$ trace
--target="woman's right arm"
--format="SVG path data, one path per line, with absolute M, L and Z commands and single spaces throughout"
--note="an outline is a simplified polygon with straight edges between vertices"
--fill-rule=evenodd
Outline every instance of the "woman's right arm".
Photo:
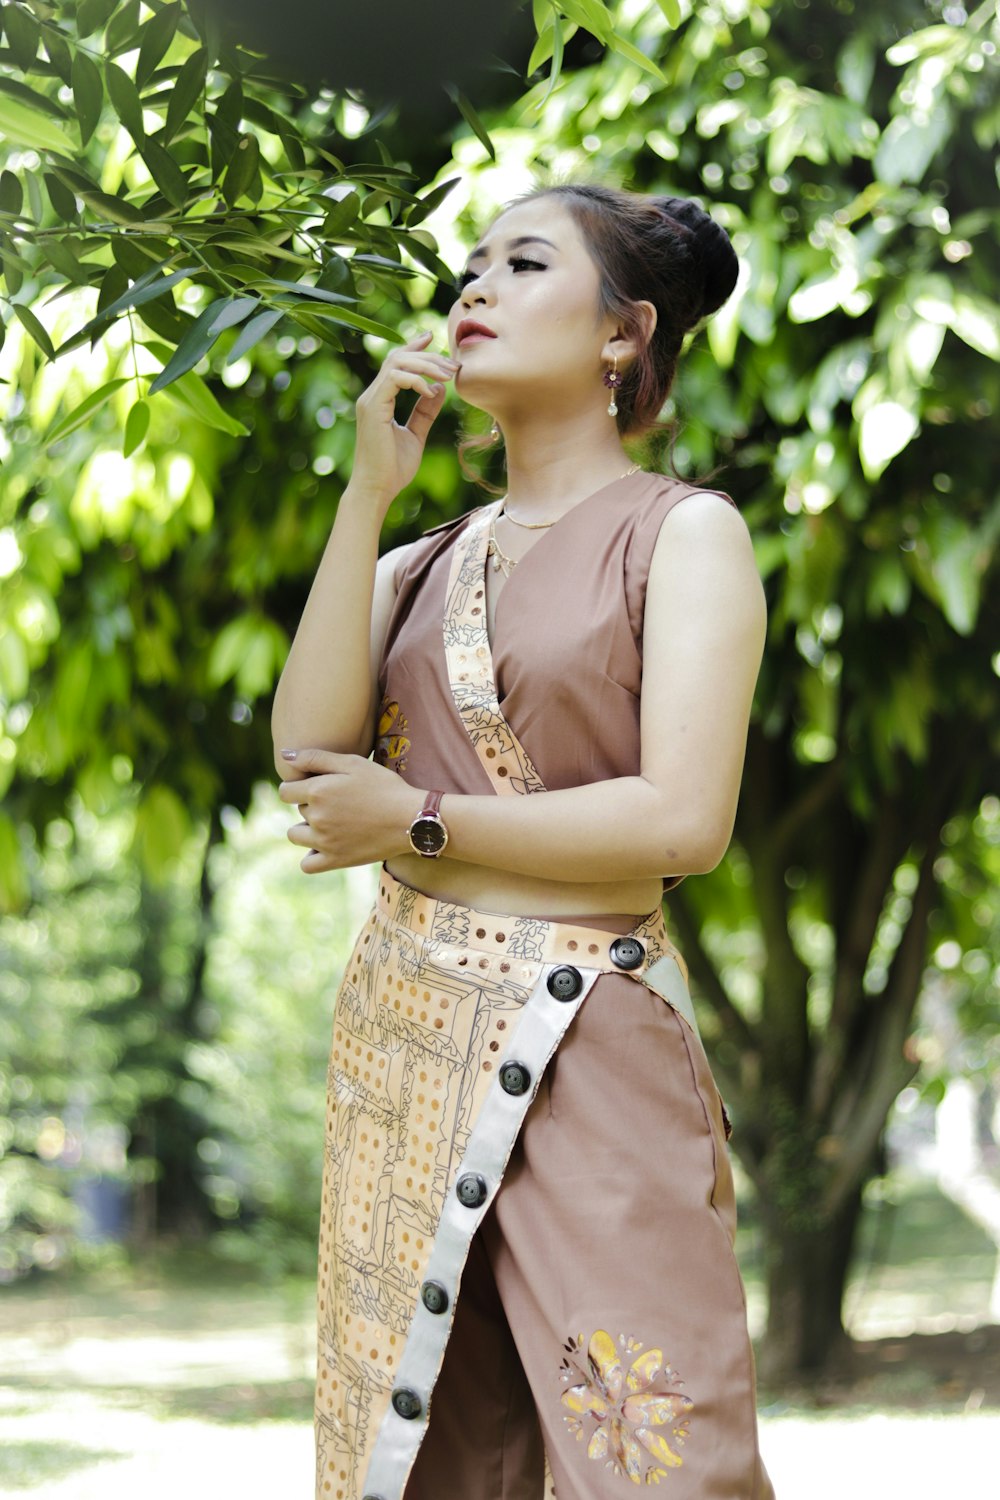
M 445 381 L 453 376 L 457 363 L 427 350 L 428 333 L 390 352 L 375 378 L 357 402 L 357 442 L 352 477 L 340 500 L 334 525 L 276 691 L 272 715 L 275 764 L 282 779 L 289 779 L 289 765 L 281 756 L 282 748 L 317 747 L 350 754 L 369 755 L 374 740 L 378 664 L 395 593 L 395 575 L 405 547 L 378 558 L 380 531 L 391 501 L 416 476 L 428 432 L 444 401 Z M 395 422 L 395 400 L 401 390 L 416 390 L 420 395 L 405 426 Z

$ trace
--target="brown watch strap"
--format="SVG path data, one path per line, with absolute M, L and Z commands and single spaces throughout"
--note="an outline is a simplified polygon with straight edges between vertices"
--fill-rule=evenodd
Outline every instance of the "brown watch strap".
M 427 817 L 429 816 L 440 817 L 440 806 L 443 795 L 443 792 L 437 791 L 430 791 L 425 799 L 424 805 L 418 817 Z

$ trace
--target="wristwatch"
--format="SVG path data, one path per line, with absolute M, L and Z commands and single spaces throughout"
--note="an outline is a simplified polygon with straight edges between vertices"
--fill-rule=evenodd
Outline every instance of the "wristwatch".
M 414 852 L 424 857 L 435 858 L 440 856 L 448 842 L 448 831 L 439 811 L 443 792 L 435 791 L 427 794 L 423 808 L 408 828 L 409 843 Z

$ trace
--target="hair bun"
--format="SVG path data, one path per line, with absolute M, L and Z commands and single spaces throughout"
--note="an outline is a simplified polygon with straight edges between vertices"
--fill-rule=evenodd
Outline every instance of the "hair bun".
M 735 288 L 739 272 L 739 262 L 727 232 L 693 200 L 673 197 L 657 197 L 652 201 L 669 218 L 693 233 L 697 258 L 703 278 L 703 291 L 698 320 L 708 317 L 724 304 Z

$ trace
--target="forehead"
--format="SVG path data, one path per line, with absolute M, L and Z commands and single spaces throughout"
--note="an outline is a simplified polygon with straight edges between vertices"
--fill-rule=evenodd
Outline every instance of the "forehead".
M 573 217 L 558 200 L 549 196 L 516 205 L 500 214 L 480 237 L 468 260 L 482 259 L 528 244 L 541 243 L 558 252 L 570 254 L 582 247 L 582 242 Z

